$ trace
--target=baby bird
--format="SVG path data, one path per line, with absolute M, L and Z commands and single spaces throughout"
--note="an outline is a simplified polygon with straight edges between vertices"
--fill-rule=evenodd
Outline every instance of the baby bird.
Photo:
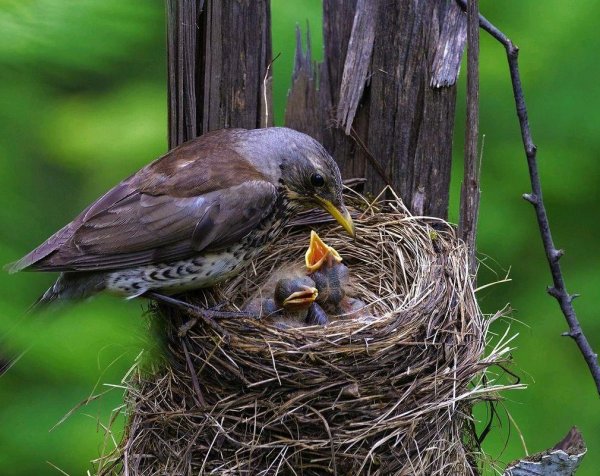
M 310 277 L 314 280 L 318 293 L 317 302 L 327 311 L 332 313 L 339 314 L 339 306 L 346 294 L 346 289 L 349 282 L 349 272 L 348 267 L 341 263 L 342 259 L 337 251 L 323 242 L 316 232 L 312 231 L 310 241 L 309 247 L 305 255 L 305 263 Z
M 281 309 L 290 314 L 298 312 L 305 313 L 308 308 L 318 297 L 318 291 L 313 280 L 307 276 L 299 276 L 301 277 L 285 278 L 280 279 L 275 286 L 274 295 L 275 304 Z
M 264 298 L 258 297 L 251 300 L 243 307 L 243 311 L 257 317 L 264 318 L 274 315 L 278 313 L 279 309 L 275 302 L 274 298 Z
M 328 321 L 327 316 L 320 306 L 315 302 L 318 297 L 318 291 L 313 280 L 307 276 L 300 276 L 291 278 L 282 278 L 277 282 L 274 293 L 274 299 L 276 304 L 281 310 L 279 324 L 287 327 L 290 326 L 297 327 L 305 324 L 312 325 L 325 325 Z
M 306 317 L 305 322 L 310 325 L 325 325 L 329 322 L 329 318 L 327 314 L 323 309 L 317 302 L 314 302 L 309 306 Z
M 305 325 L 323 325 L 327 323 L 327 316 L 316 302 L 318 294 L 314 281 L 301 270 L 294 267 L 290 267 L 280 271 L 272 276 L 266 284 L 261 288 L 261 295 L 270 297 L 256 297 L 247 303 L 243 310 L 269 319 L 279 327 L 301 327 Z
M 366 303 L 359 299 L 346 296 L 340 303 L 338 309 L 339 313 L 343 316 L 346 316 L 354 318 L 363 317 L 367 317 L 369 314 L 366 307 Z
M 310 276 L 313 280 L 318 291 L 317 303 L 330 314 L 357 317 L 362 314 L 361 310 L 367 305 L 358 299 L 347 296 L 347 292 L 350 287 L 349 270 L 342 262 L 342 257 L 334 248 L 324 243 L 317 233 L 312 231 L 308 250 L 305 255 L 305 264 Z

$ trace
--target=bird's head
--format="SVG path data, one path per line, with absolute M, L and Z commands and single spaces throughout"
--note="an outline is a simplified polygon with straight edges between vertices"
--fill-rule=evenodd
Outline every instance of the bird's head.
M 288 311 L 297 311 L 307 309 L 316 299 L 318 295 L 318 291 L 313 280 L 307 276 L 301 276 L 303 277 L 283 278 L 277 282 L 274 292 L 274 298 L 276 305 Z
M 352 219 L 344 203 L 342 194 L 343 186 L 340 172 L 338 166 L 322 145 L 309 136 L 290 129 L 283 129 L 285 144 L 280 166 L 281 172 L 280 182 L 284 187 L 288 198 L 293 204 L 303 208 L 311 208 L 317 206 L 325 210 L 353 237 L 356 235 Z

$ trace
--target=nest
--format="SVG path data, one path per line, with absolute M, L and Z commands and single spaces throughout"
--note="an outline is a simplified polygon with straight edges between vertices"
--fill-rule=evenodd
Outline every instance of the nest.
M 259 319 L 241 318 L 220 320 L 215 327 L 201 321 L 181 338 L 177 329 L 189 317 L 163 306 L 155 316 L 163 325 L 162 335 L 166 341 L 168 361 L 152 372 L 137 370 L 127 383 L 128 419 L 126 434 L 117 454 L 106 458 L 99 472 L 123 471 L 127 474 L 325 475 L 478 474 L 471 408 L 475 401 L 495 391 L 481 382 L 485 369 L 501 357 L 502 351 L 483 357 L 489 320 L 481 314 L 469 276 L 466 249 L 451 227 L 441 220 L 411 216 L 398 199 L 376 207 L 352 198 L 358 239 L 354 241 L 332 224 L 314 226 L 326 242 L 338 250 L 353 276 L 353 292 L 368 305 L 368 318 L 342 318 L 327 325 L 282 329 Z M 236 307 L 250 299 L 275 270 L 289 263 L 302 262 L 309 236 L 308 227 L 292 227 L 242 273 L 213 292 L 202 295 L 201 304 L 211 306 L 225 299 Z

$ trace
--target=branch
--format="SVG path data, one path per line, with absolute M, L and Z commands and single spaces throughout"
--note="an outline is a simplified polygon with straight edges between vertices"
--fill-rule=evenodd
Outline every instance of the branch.
M 480 14 L 479 19 L 480 26 L 505 47 L 507 55 L 516 108 L 521 130 L 521 134 L 527 160 L 532 190 L 532 193 L 524 194 L 523 198 L 534 206 L 535 212 L 543 244 L 553 280 L 553 286 L 548 288 L 547 292 L 557 300 L 569 327 L 569 332 L 562 334 L 573 339 L 579 348 L 587 364 L 596 385 L 597 390 L 600 396 L 600 367 L 597 354 L 593 350 L 584 334 L 573 307 L 572 302 L 578 295 L 570 295 L 567 291 L 559 262 L 564 251 L 555 248 L 543 199 L 541 183 L 539 175 L 536 157 L 537 148 L 533 142 L 528 121 L 528 117 L 518 66 L 518 47 L 513 44 L 511 40 Z M 463 10 L 467 9 L 465 0 L 456 0 Z
M 460 237 L 467 245 L 469 252 L 469 271 L 474 275 L 476 271 L 476 235 L 480 198 L 478 152 L 479 116 L 479 13 L 478 0 L 469 0 L 467 16 L 467 105 L 464 160 L 464 175 L 461 191 L 460 214 L 458 232 Z

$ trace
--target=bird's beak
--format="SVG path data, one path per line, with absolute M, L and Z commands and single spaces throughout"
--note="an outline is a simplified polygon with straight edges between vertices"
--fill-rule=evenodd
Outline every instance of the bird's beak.
M 305 255 L 305 265 L 310 272 L 313 272 L 319 269 L 329 259 L 338 263 L 342 261 L 342 258 L 334 248 L 325 244 L 315 231 L 311 231 L 310 243 L 307 251 Z
M 316 288 L 308 286 L 301 286 L 302 289 L 291 294 L 283 301 L 283 305 L 285 308 L 292 309 L 298 308 L 301 309 L 307 307 L 315 301 L 318 296 L 318 291 Z
M 347 209 L 343 204 L 337 207 L 330 201 L 315 195 L 316 202 L 329 213 L 345 230 L 351 237 L 355 238 L 355 229 L 353 221 Z

